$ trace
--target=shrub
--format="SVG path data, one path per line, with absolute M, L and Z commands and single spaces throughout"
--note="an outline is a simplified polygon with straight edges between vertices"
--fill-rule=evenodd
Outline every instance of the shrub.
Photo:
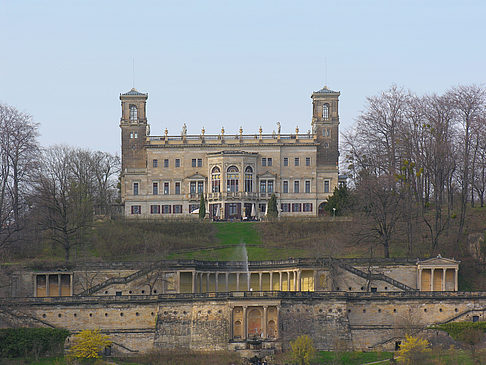
M 33 355 L 37 357 L 41 355 L 61 353 L 63 348 L 65 339 L 69 336 L 69 331 L 63 329 L 43 328 L 17 328 L 13 329 L 0 329 L 0 358 L 19 357 Z
M 309 365 L 311 361 L 314 357 L 316 353 L 316 349 L 314 347 L 312 339 L 307 335 L 302 335 L 297 337 L 295 341 L 291 341 L 290 344 L 292 351 L 292 356 L 295 361 L 300 365 Z
M 104 335 L 98 330 L 84 330 L 79 333 L 72 338 L 74 343 L 71 347 L 68 352 L 68 358 L 79 359 L 101 358 L 100 354 L 107 346 L 111 345 L 111 341 L 110 341 L 108 336 Z
M 399 364 L 404 364 L 409 365 L 420 364 L 426 362 L 428 355 L 431 351 L 428 341 L 419 337 L 415 337 L 406 335 L 406 339 L 401 345 L 399 350 L 397 351 L 398 355 L 396 359 Z
M 477 329 L 486 332 L 486 322 L 482 322 L 453 322 L 432 326 L 432 328 L 441 330 L 447 332 L 454 340 L 458 341 L 462 341 L 463 335 L 464 337 L 464 333 L 471 329 Z

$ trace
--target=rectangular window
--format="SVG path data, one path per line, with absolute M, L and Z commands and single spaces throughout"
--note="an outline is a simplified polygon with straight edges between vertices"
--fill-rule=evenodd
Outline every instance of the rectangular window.
M 261 180 L 260 183 L 260 191 L 261 193 L 265 193 L 266 191 L 266 180 Z
M 262 158 L 261 162 L 262 166 L 266 166 L 267 159 L 266 158 Z
M 158 160 L 157 159 L 153 159 L 153 168 L 157 168 L 158 166 Z
M 169 190 L 169 182 L 164 182 L 164 195 L 169 195 L 170 191 Z
M 181 193 L 181 183 L 179 182 L 175 182 L 175 193 L 176 195 L 180 195 Z
M 303 205 L 300 203 L 292 203 L 292 212 L 301 212 L 302 210 L 301 206 Z
M 266 209 L 266 204 L 259 204 L 259 209 L 261 213 L 265 213 Z
M 311 159 L 309 158 L 311 157 L 306 157 L 306 166 L 310 166 Z
M 297 156 L 294 160 L 294 164 L 295 166 L 299 166 L 300 164 L 300 160 Z
M 310 193 L 311 191 L 311 182 L 308 180 L 306 180 L 305 183 L 305 193 Z
M 180 167 L 180 159 L 175 159 L 175 167 L 178 168 Z
M 204 182 L 202 181 L 198 181 L 197 184 L 197 190 L 198 194 L 202 194 L 204 191 Z
M 181 214 L 182 212 L 182 205 L 173 205 L 173 214 Z
M 190 204 L 189 207 L 189 213 L 191 213 L 196 210 L 199 209 L 199 204 Z
M 283 193 L 288 193 L 289 191 L 289 182 L 287 181 L 283 181 Z
M 158 182 L 153 182 L 153 195 L 158 195 L 158 186 L 159 188 Z
M 267 160 L 268 166 L 272 166 L 273 163 L 272 158 L 268 158 Z
M 150 213 L 153 214 L 160 214 L 160 205 L 151 205 L 150 208 Z
M 282 203 L 281 206 L 281 211 L 284 212 L 290 212 L 290 203 Z
M 170 214 L 171 212 L 171 206 L 169 205 L 162 205 L 162 214 Z
M 133 195 L 138 195 L 139 193 L 139 184 L 138 182 L 134 182 L 133 185 Z
M 303 206 L 303 211 L 306 212 L 312 212 L 312 203 L 304 203 Z
M 287 157 L 285 157 L 284 160 L 284 166 L 288 166 L 288 163 L 289 161 Z
M 192 167 L 197 167 L 197 160 L 196 159 L 192 159 Z
M 197 159 L 197 167 L 202 167 L 202 159 Z
M 191 181 L 190 184 L 190 192 L 191 194 L 195 194 L 196 192 L 196 187 L 197 185 L 195 181 Z
M 169 166 L 169 159 L 164 159 L 164 168 L 168 168 Z
M 269 193 L 273 193 L 274 191 L 274 181 L 272 180 L 268 180 L 267 183 L 267 192 Z
M 141 214 L 141 206 L 139 205 L 132 205 L 131 208 L 131 214 Z
M 328 180 L 324 180 L 324 191 L 325 193 L 329 193 L 330 191 L 330 181 Z
M 298 181 L 294 181 L 294 193 L 299 193 L 300 191 L 300 182 Z

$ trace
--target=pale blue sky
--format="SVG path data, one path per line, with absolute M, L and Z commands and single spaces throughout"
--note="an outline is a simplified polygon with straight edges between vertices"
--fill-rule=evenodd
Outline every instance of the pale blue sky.
M 207 133 L 217 133 L 223 124 L 227 134 L 235 134 L 241 124 L 246 133 L 256 133 L 260 125 L 270 134 L 279 120 L 283 132 L 292 132 L 297 124 L 303 133 L 311 127 L 311 93 L 325 85 L 324 64 L 327 57 L 327 83 L 330 89 L 341 91 L 340 117 L 342 129 L 348 128 L 364 106 L 366 97 L 377 93 L 395 83 L 418 92 L 440 92 L 457 84 L 484 83 L 486 72 L 486 2 L 482 1 L 158 1 L 44 1 L 0 0 L 0 102 L 10 104 L 32 115 L 41 125 L 41 142 L 45 145 L 62 143 L 119 153 L 120 140 L 119 129 L 120 107 L 119 94 L 132 88 L 132 58 L 135 57 L 135 86 L 140 91 L 149 93 L 148 116 L 153 135 L 161 135 L 167 126 L 170 134 L 179 134 L 183 123 L 187 123 L 189 134 L 196 133 L 205 125 Z

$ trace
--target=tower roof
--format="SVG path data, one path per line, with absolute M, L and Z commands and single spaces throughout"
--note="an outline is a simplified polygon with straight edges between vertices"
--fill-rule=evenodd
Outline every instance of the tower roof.
M 339 93 L 339 92 L 328 89 L 329 88 L 325 85 L 323 88 L 317 91 L 314 92 L 316 93 Z
M 125 93 L 124 93 L 120 95 L 127 96 L 146 96 L 147 94 L 142 93 L 137 90 L 134 88 L 131 89 L 131 90 Z

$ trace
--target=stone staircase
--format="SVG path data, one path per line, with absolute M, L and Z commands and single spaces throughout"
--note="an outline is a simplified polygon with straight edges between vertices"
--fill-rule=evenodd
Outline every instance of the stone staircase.
M 379 273 L 367 273 L 352 266 L 340 260 L 336 259 L 332 259 L 332 263 L 336 264 L 343 269 L 367 280 L 373 280 L 384 281 L 389 283 L 397 288 L 401 289 L 405 291 L 416 291 L 418 290 L 407 285 L 397 281 L 383 274 Z

